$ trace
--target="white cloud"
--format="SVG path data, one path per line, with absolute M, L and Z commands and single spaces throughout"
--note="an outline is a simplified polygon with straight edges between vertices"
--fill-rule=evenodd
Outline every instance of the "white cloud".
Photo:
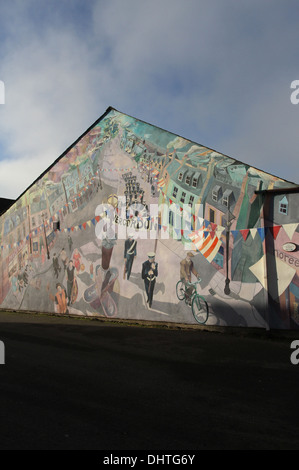
M 2 12 L 5 38 L 1 52 L 1 76 L 6 88 L 6 103 L 0 110 L 0 122 L 1 142 L 9 159 L 0 161 L 0 197 L 16 197 L 103 113 L 109 105 L 134 116 L 292 181 L 299 181 L 297 166 L 297 131 L 299 119 L 299 106 L 290 105 L 290 82 L 298 78 L 292 49 L 298 38 L 295 9 L 297 4 L 289 0 L 287 9 L 284 2 L 253 0 L 249 2 L 194 0 L 154 0 L 147 2 L 136 0 L 117 0 L 90 2 L 74 1 L 71 16 L 68 2 L 57 2 L 57 9 L 48 5 L 42 8 L 40 2 L 29 0 L 26 2 L 8 2 Z M 90 9 L 87 25 L 86 30 L 82 30 L 83 12 Z
M 99 97 L 95 98 L 95 94 L 101 81 L 101 74 L 94 72 L 92 60 L 87 48 L 68 32 L 51 31 L 44 37 L 42 42 L 38 42 L 35 37 L 31 37 L 26 44 L 20 44 L 13 54 L 8 54 L 5 58 L 3 65 L 5 69 L 6 104 L 1 110 L 0 120 L 2 139 L 5 143 L 8 152 L 13 158 L 0 161 L 0 179 L 1 195 L 16 197 L 74 141 L 84 132 L 91 119 L 95 120 L 98 116 L 98 110 L 106 107 L 105 101 L 101 103 Z M 15 183 L 7 189 L 8 180 Z M 9 169 L 12 176 L 9 178 Z

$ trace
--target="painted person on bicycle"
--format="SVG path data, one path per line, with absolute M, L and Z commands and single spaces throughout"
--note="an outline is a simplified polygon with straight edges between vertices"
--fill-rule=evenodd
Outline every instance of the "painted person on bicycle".
M 188 286 L 191 282 L 191 276 L 192 272 L 197 278 L 199 278 L 199 274 L 194 267 L 194 265 L 192 259 L 195 255 L 191 252 L 188 252 L 186 258 L 181 261 L 180 264 L 180 276 L 181 280 L 185 283 L 186 289 L 185 294 L 187 303 L 191 306 L 191 302 L 192 296 L 196 288 L 192 285 Z

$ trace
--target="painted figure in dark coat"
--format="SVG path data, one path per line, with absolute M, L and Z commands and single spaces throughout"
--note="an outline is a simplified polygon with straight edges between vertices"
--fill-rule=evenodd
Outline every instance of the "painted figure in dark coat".
M 58 258 L 56 254 L 57 253 L 54 253 L 52 261 L 53 265 L 54 272 L 56 276 L 57 279 L 60 271 L 61 271 L 61 266 L 60 268 Z
M 153 295 L 156 279 L 158 275 L 158 263 L 155 262 L 155 253 L 151 252 L 149 253 L 148 254 L 148 260 L 143 263 L 142 268 L 142 279 L 144 280 L 146 293 L 147 295 L 147 301 L 149 305 L 150 309 L 152 305 Z
M 124 276 L 126 272 L 127 278 L 127 280 L 129 280 L 131 272 L 134 259 L 134 258 L 137 254 L 137 241 L 135 240 L 134 239 L 133 235 L 129 235 L 128 239 L 125 242 L 124 251 L 125 269 Z
M 74 272 L 75 268 L 73 265 L 73 261 L 71 259 L 66 270 L 67 274 L 67 289 L 68 305 L 70 305 L 72 301 L 72 294 L 75 276 Z

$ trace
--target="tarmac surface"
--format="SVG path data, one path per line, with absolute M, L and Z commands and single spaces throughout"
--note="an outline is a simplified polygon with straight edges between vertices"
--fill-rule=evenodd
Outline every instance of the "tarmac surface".
M 299 410 L 298 398 L 299 367 L 290 362 L 292 338 L 265 335 L 262 331 L 250 334 L 240 331 L 223 333 L 198 329 L 178 329 L 163 327 L 145 327 L 92 320 L 39 315 L 0 312 L 0 340 L 5 344 L 5 364 L 0 365 L 0 449 L 5 450 L 161 450 L 211 450 L 230 449 L 299 450 L 298 424 Z

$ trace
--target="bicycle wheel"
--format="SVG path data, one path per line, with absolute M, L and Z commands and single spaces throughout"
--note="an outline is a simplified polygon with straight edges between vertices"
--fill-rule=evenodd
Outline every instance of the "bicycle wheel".
M 185 296 L 185 293 L 184 284 L 182 280 L 179 280 L 176 285 L 176 293 L 179 300 L 184 300 Z
M 191 306 L 193 315 L 195 319 L 198 323 L 202 324 L 206 323 L 206 322 L 208 318 L 208 307 L 207 303 L 203 297 L 197 294 L 193 297 Z
M 115 316 L 117 312 L 117 307 L 115 303 L 115 302 L 110 294 L 106 292 L 102 297 L 101 299 L 101 303 L 103 310 L 104 313 L 106 317 L 110 317 L 110 318 Z

